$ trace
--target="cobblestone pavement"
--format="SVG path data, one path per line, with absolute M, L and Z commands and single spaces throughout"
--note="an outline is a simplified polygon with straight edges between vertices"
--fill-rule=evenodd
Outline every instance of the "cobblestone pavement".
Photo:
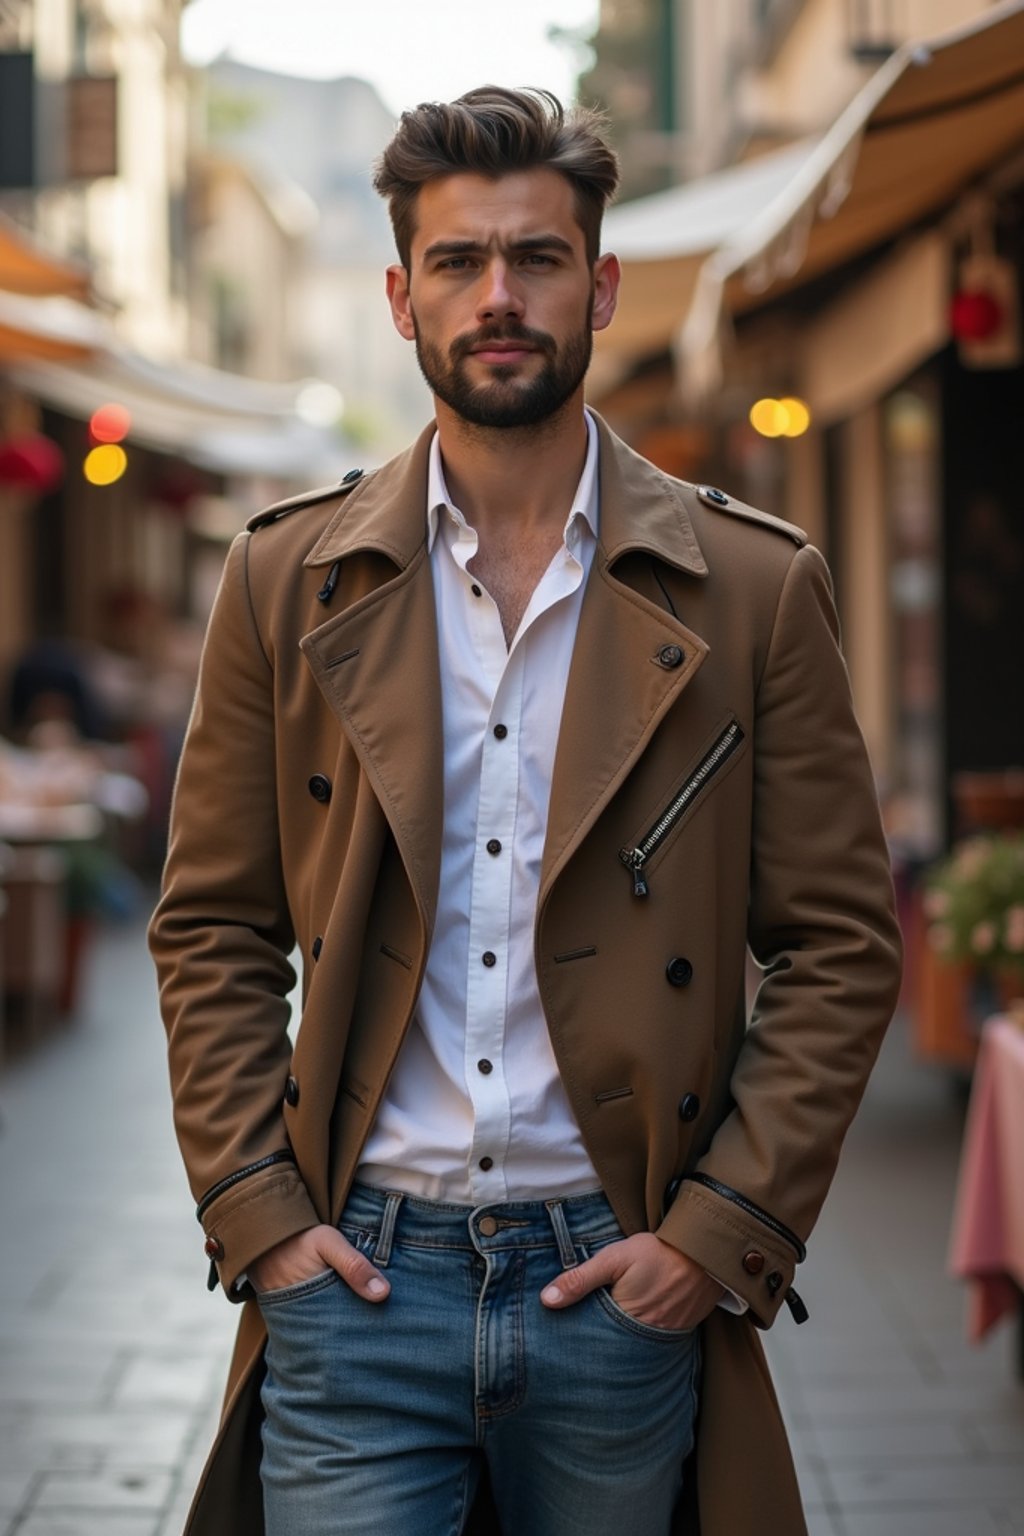
M 80 1017 L 0 1078 L 0 1536 L 177 1536 L 213 1430 L 235 1311 L 205 1288 L 205 1262 L 171 1131 L 163 1052 L 149 963 L 138 928 L 103 935 L 94 953 Z M 1013 1377 L 1010 1329 L 975 1350 L 962 1340 L 963 1297 L 943 1273 L 961 1114 L 942 1076 L 911 1062 L 904 1034 L 895 1028 L 871 1087 L 799 1281 L 812 1321 L 797 1330 L 785 1314 L 767 1339 L 796 1451 L 812 1536 L 980 1536 L 1024 1532 L 1024 1388 Z

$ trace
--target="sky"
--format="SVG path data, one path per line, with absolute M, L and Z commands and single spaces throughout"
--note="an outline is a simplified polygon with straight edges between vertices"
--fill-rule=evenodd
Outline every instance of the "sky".
M 352 74 L 372 81 L 394 115 L 424 100 L 448 100 L 479 84 L 536 85 L 551 89 L 564 100 L 572 98 L 575 77 L 588 61 L 586 49 L 550 40 L 552 26 L 590 35 L 596 28 L 599 0 L 438 0 L 194 0 L 183 12 L 182 35 L 186 58 L 203 65 L 224 51 L 247 63 L 288 73 L 325 78 Z

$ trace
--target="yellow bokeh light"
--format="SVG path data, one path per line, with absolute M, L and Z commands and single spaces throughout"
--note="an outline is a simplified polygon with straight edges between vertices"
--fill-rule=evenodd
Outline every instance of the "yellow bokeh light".
M 808 430 L 811 419 L 810 411 L 805 402 L 795 397 L 785 397 L 781 400 L 770 397 L 765 397 L 754 403 L 749 412 L 750 425 L 761 435 L 770 438 L 786 437 L 793 438 L 800 436 Z
M 786 424 L 783 428 L 784 435 L 791 438 L 797 437 L 804 434 L 810 426 L 811 416 L 810 410 L 804 401 L 795 397 L 783 397 L 778 403 L 786 414 Z
M 89 483 L 100 486 L 109 485 L 121 478 L 127 466 L 127 454 L 121 446 L 116 444 L 103 444 L 92 449 L 87 455 L 83 465 L 83 473 Z
M 751 408 L 749 418 L 751 425 L 760 435 L 771 438 L 780 436 L 784 431 L 789 417 L 777 399 L 767 397 L 757 401 Z

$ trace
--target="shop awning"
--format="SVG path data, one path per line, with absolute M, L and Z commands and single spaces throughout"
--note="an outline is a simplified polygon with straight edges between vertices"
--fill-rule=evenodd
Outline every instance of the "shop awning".
M 616 252 L 623 264 L 623 279 L 616 316 L 610 328 L 595 336 L 595 366 L 606 370 L 613 359 L 631 360 L 667 349 L 693 297 L 698 275 L 707 257 L 772 202 L 806 162 L 817 141 L 806 140 L 679 187 L 612 208 L 604 219 L 604 249 Z
M 350 456 L 334 433 L 311 419 L 303 398 L 315 381 L 268 383 L 185 362 L 158 362 L 110 345 L 85 363 L 25 363 L 9 370 L 17 384 L 69 416 L 86 421 L 99 406 L 113 401 L 126 407 L 132 416 L 129 441 L 186 459 L 196 465 L 229 474 L 262 474 L 314 483 L 318 478 L 330 479 L 350 466 Z
M 68 297 L 33 298 L 5 291 L 0 286 L 0 365 L 30 360 L 65 362 L 85 359 L 105 345 L 112 335 L 108 322 L 96 311 Z
M 46 251 L 9 219 L 0 214 L 0 289 L 17 294 L 41 297 L 56 295 L 82 299 L 88 295 L 90 284 L 88 269 L 82 264 L 58 257 Z
M 776 196 L 723 242 L 702 267 L 681 334 L 681 371 L 684 387 L 699 394 L 714 386 L 720 376 L 719 331 L 724 314 L 742 315 L 943 213 L 966 191 L 1024 149 L 1024 3 L 1016 0 L 931 43 L 902 46 L 877 72 Z

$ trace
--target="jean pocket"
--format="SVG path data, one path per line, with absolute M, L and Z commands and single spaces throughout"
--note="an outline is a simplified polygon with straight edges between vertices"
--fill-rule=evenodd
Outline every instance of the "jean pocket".
M 670 1329 L 647 1323 L 627 1312 L 612 1296 L 609 1288 L 603 1287 L 593 1293 L 602 1309 L 617 1326 L 639 1337 L 663 1343 L 671 1343 L 692 1340 L 695 1329 Z
M 679 1329 L 663 1327 L 645 1322 L 625 1310 L 612 1296 L 610 1287 L 604 1286 L 591 1293 L 601 1309 L 617 1328 L 628 1332 L 634 1336 L 662 1343 L 682 1342 L 692 1339 L 697 1330 L 691 1328 Z M 607 1238 L 577 1245 L 584 1259 L 591 1257 L 617 1238 Z
M 257 1300 L 261 1309 L 277 1306 L 309 1297 L 325 1291 L 334 1285 L 342 1283 L 335 1269 L 326 1269 L 307 1279 L 288 1286 L 265 1291 L 257 1292 Z

